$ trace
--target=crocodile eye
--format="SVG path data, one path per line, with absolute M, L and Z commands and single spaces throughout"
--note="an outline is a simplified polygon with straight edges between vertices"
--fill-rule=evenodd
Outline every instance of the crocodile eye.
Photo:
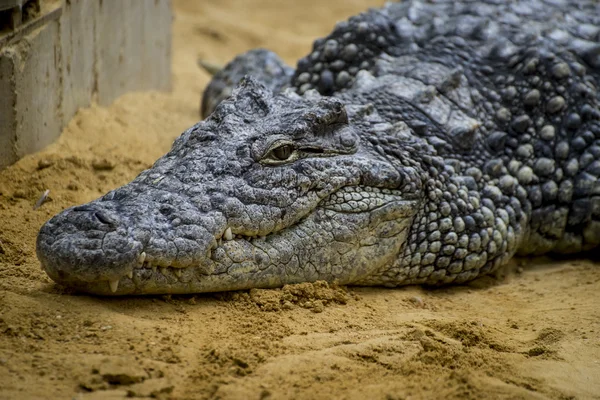
M 260 161 L 261 163 L 269 165 L 278 165 L 295 161 L 299 158 L 298 149 L 295 143 L 288 141 L 279 141 L 272 144 L 270 148 L 262 157 Z
M 271 151 L 271 155 L 272 155 L 274 159 L 281 161 L 285 161 L 289 159 L 291 157 L 295 150 L 293 146 L 289 144 L 285 144 L 276 148 Z

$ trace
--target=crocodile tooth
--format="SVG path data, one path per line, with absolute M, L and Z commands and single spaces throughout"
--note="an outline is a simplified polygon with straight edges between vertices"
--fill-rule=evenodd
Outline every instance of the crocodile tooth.
M 176 268 L 175 270 L 174 268 L 174 272 L 177 277 L 180 278 L 182 273 L 181 269 Z
M 158 266 L 154 265 L 151 267 L 154 274 L 155 273 L 157 272 L 157 267 Z
M 218 246 L 222 246 L 222 240 L 220 237 L 217 242 L 218 244 Z
M 129 271 L 127 274 L 127 276 L 129 279 L 133 279 L 133 270 Z
M 167 267 L 161 267 L 160 269 L 160 273 L 164 275 L 166 275 L 167 271 Z
M 119 283 L 119 279 L 115 279 L 117 280 L 109 280 L 109 285 L 112 292 L 115 293 L 117 291 Z
M 144 262 L 146 258 L 146 254 L 147 253 L 143 252 L 138 256 L 138 260 L 137 260 L 139 265 L 142 265 Z
M 226 240 L 232 240 L 234 236 L 233 235 L 230 227 L 228 227 L 225 232 L 223 236 L 225 239 Z

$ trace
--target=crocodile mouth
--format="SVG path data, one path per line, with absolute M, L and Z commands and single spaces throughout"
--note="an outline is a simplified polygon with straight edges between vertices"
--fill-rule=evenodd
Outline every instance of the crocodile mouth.
M 133 260 L 119 270 L 124 271 L 111 279 L 82 281 L 74 277 L 53 276 L 52 269 L 42 263 L 43 267 L 56 281 L 86 292 L 103 295 L 186 293 L 243 289 L 256 286 L 257 276 L 263 274 L 277 264 L 286 265 L 289 271 L 283 274 L 301 275 L 302 263 L 294 252 L 302 252 L 314 247 L 316 252 L 327 253 L 327 241 L 331 241 L 333 247 L 337 246 L 339 254 L 346 254 L 358 246 L 354 238 L 362 236 L 352 227 L 371 224 L 371 220 L 381 220 L 389 226 L 377 234 L 381 238 L 391 238 L 400 234 L 407 224 L 397 224 L 393 221 L 406 219 L 414 213 L 415 201 L 406 199 L 400 190 L 362 186 L 345 186 L 321 200 L 313 210 L 291 226 L 263 235 L 250 236 L 227 227 L 217 234 L 202 259 L 182 265 L 164 258 L 155 251 L 151 252 L 143 245 L 133 256 Z M 287 283 L 274 273 L 259 286 L 274 287 Z M 325 264 L 333 264 L 325 253 L 320 259 Z M 297 268 L 289 266 L 292 259 L 298 260 Z M 296 281 L 311 280 L 304 275 Z M 232 286 L 232 276 L 237 276 L 236 284 Z M 372 242 L 363 245 L 373 246 Z M 315 269 L 321 268 L 316 264 Z
M 258 265 L 265 260 L 260 259 L 261 250 L 268 254 L 267 248 L 279 236 L 289 234 L 301 234 L 304 221 L 309 218 L 311 213 L 290 227 L 263 235 L 248 236 L 240 232 L 235 232 L 231 227 L 227 227 L 222 234 L 216 237 L 214 244 L 208 249 L 206 257 L 209 262 L 203 262 L 198 265 L 182 267 L 167 263 L 163 260 L 154 260 L 143 251 L 139 255 L 137 263 L 129 274 L 116 281 L 110 281 L 106 288 L 110 287 L 111 292 L 117 294 L 119 287 L 128 290 L 124 285 L 133 284 L 137 287 L 144 286 L 159 286 L 163 284 L 169 287 L 190 285 L 190 283 L 231 272 L 231 266 L 226 270 L 219 267 L 223 265 L 223 259 L 227 257 L 234 258 L 239 257 L 240 264 L 244 264 L 241 255 L 235 254 L 251 251 L 255 252 L 255 260 Z M 389 212 L 388 208 L 395 208 L 395 213 L 390 218 L 404 218 L 412 215 L 415 204 L 415 200 L 405 200 L 400 190 L 362 186 L 346 186 L 327 197 L 319 203 L 313 213 L 318 210 L 325 214 L 357 216 L 363 214 Z M 251 270 L 253 266 L 245 265 L 238 265 L 235 269 L 239 272 L 243 269 Z M 387 236 L 393 236 L 399 233 L 392 230 L 384 234 Z

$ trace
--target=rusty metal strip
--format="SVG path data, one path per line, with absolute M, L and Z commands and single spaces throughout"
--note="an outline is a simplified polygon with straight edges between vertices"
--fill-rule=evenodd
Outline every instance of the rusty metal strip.
M 24 36 L 28 34 L 34 30 L 51 21 L 59 19 L 62 14 L 62 6 L 60 6 L 55 9 L 45 14 L 40 17 L 30 21 L 24 24 L 16 30 L 8 33 L 4 36 L 0 37 L 0 48 L 13 43 L 19 40 Z
M 9 10 L 9 9 L 17 7 L 22 8 L 23 4 L 24 4 L 25 0 L 0 0 L 0 11 Z

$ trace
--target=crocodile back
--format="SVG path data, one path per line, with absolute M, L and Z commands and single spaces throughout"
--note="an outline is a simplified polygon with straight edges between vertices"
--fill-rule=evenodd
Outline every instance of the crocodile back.
M 491 185 L 501 188 L 504 198 L 496 207 L 501 207 L 512 199 L 519 201 L 527 221 L 518 251 L 525 254 L 566 253 L 592 249 L 600 245 L 600 90 L 600 3 L 593 1 L 536 0 L 513 2 L 491 1 L 409 1 L 388 4 L 382 9 L 373 9 L 338 24 L 329 36 L 315 41 L 313 51 L 299 62 L 291 84 L 301 93 L 311 89 L 333 96 L 356 90 L 358 72 L 367 71 L 380 80 L 394 76 L 422 83 L 451 106 L 449 114 L 462 114 L 479 122 L 479 129 L 449 129 L 447 122 L 436 120 L 435 112 L 422 112 L 426 117 L 414 118 L 413 108 L 424 109 L 420 104 L 423 94 L 403 88 L 392 105 L 387 97 L 362 91 L 362 101 L 374 103 L 379 112 L 390 122 L 403 121 L 432 144 L 445 161 L 458 171 L 477 168 L 480 188 Z

